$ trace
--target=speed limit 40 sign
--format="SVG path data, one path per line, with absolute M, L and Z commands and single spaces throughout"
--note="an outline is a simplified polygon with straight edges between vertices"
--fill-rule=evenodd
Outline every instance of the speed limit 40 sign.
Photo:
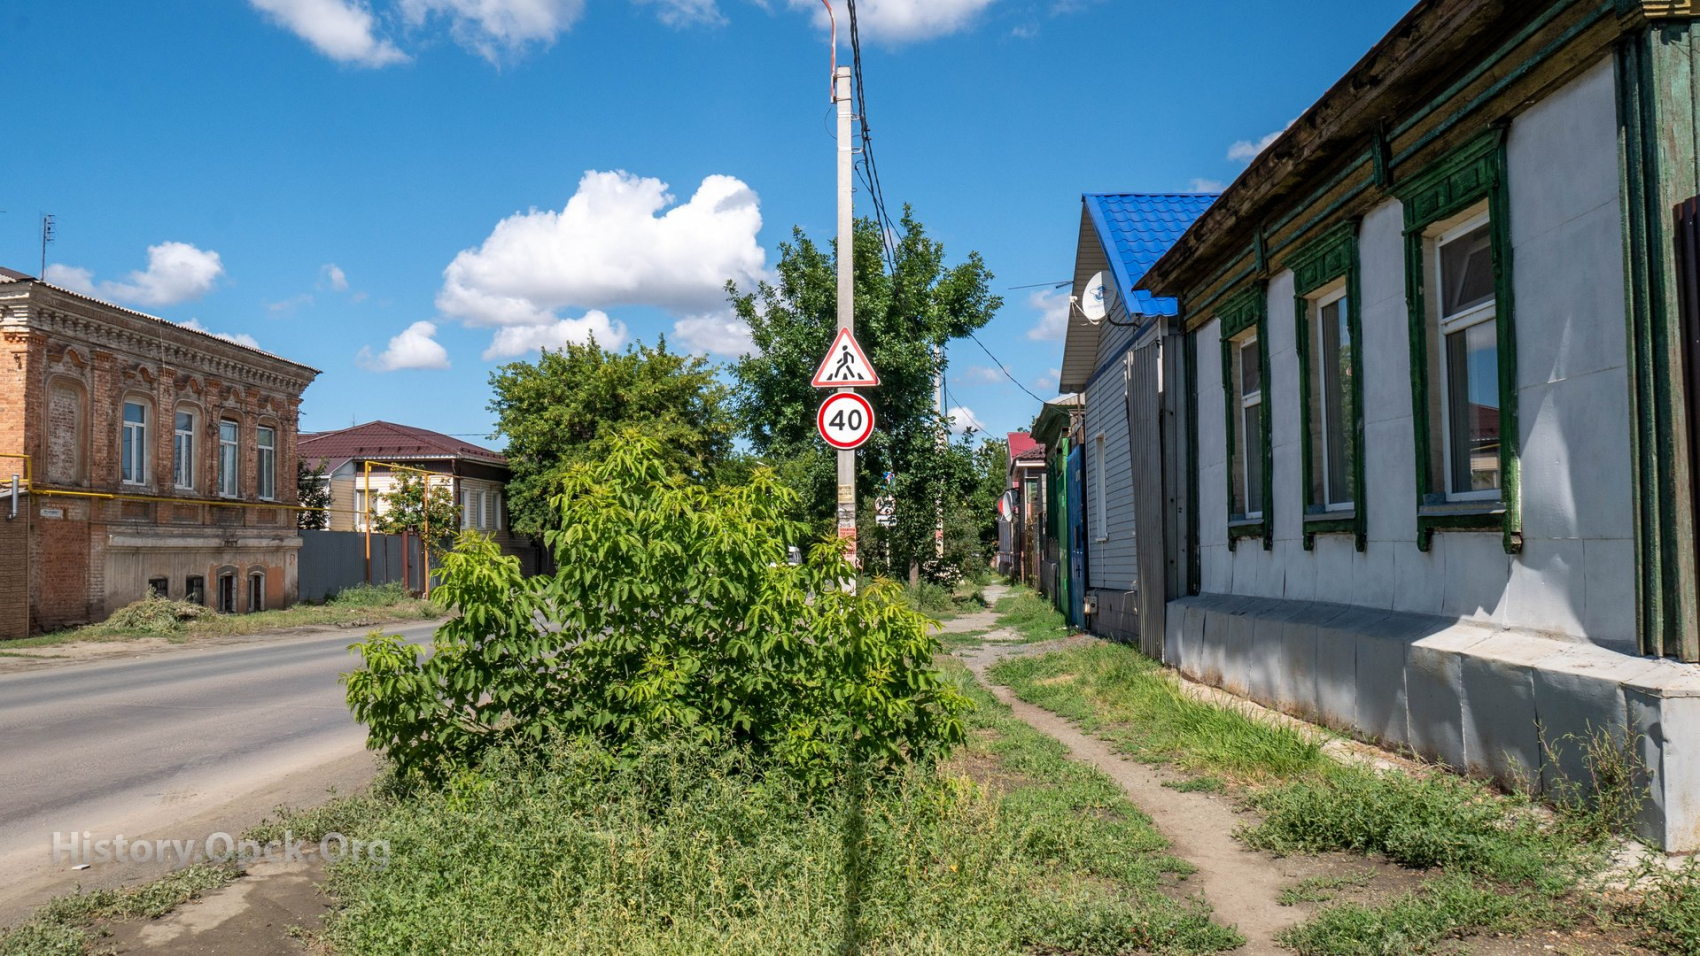
M 850 392 L 834 393 L 821 405 L 817 415 L 818 430 L 825 441 L 835 449 L 848 450 L 857 448 L 867 441 L 874 429 L 874 412 L 870 403 L 860 395 Z

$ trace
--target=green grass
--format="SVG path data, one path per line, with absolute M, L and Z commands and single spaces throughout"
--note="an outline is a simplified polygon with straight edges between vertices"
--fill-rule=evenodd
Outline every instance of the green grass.
M 950 677 L 975 699 L 968 741 L 943 769 L 919 768 L 871 787 L 863 803 L 814 804 L 784 776 L 764 773 L 739 751 L 668 743 L 621 761 L 590 744 L 557 741 L 526 756 L 507 751 L 442 791 L 379 792 L 281 818 L 268 826 L 310 834 L 326 828 L 392 843 L 388 869 L 345 861 L 332 867 L 330 886 L 341 905 L 328 921 L 324 942 L 340 956 L 418 952 L 497 954 L 837 952 L 850 924 L 864 951 L 886 953 L 1209 953 L 1242 945 L 1237 933 L 1214 922 L 1202 902 L 1177 900 L 1171 886 L 1191 871 L 1110 779 L 1067 758 L 1064 746 L 1024 724 L 951 663 Z M 860 919 L 846 924 L 847 900 L 854 898 Z M 847 845 L 861 862 L 846 866 Z
M 1254 720 L 1188 696 L 1153 662 L 1124 645 L 1098 643 L 1042 656 L 1010 659 L 993 667 L 991 677 L 1011 687 L 1020 698 L 1072 719 L 1129 754 L 1147 762 L 1170 763 L 1186 771 L 1244 781 L 1289 776 L 1313 771 L 1324 765 L 1320 734 L 1306 734 L 1281 724 Z
M 1645 867 L 1630 886 L 1624 901 L 1615 916 L 1641 932 L 1643 944 L 1660 952 L 1689 956 L 1700 953 L 1700 859 L 1691 858 L 1683 867 L 1673 872 L 1655 863 Z
M 1035 643 L 1067 637 L 1071 632 L 1063 617 L 1044 597 L 1025 587 L 1016 585 L 998 601 L 993 610 L 1000 615 L 999 626 L 1010 629 L 1019 634 L 1021 643 Z
M 1564 914 L 1550 899 L 1531 892 L 1507 892 L 1461 875 L 1446 875 L 1426 882 L 1419 890 L 1376 905 L 1345 903 L 1322 910 L 1315 918 L 1283 932 L 1277 940 L 1302 956 L 1399 956 L 1434 952 L 1449 940 L 1461 939 L 1484 932 L 1517 933 L 1569 924 Z
M 1277 900 L 1280 905 L 1290 906 L 1302 903 L 1327 902 L 1335 898 L 1338 890 L 1366 887 L 1373 879 L 1373 874 L 1366 872 L 1339 876 L 1322 876 L 1308 878 L 1284 889 Z
M 1304 954 L 1420 953 L 1481 932 L 1513 933 L 1566 926 L 1582 918 L 1620 919 L 1672 953 L 1700 954 L 1700 866 L 1680 875 L 1649 871 L 1643 889 L 1629 904 L 1610 903 L 1583 890 L 1581 880 L 1601 868 L 1615 834 L 1623 830 L 1638 799 L 1626 789 L 1635 777 L 1626 743 L 1600 737 L 1579 743 L 1593 787 L 1561 790 L 1545 805 L 1443 772 L 1417 774 L 1340 765 L 1323 757 L 1322 738 L 1189 697 L 1162 668 L 1130 647 L 1100 643 L 1038 657 L 1010 659 L 990 673 L 1024 700 L 1070 718 L 1135 758 L 1171 764 L 1198 776 L 1176 789 L 1225 788 L 1263 816 L 1238 834 L 1248 846 L 1277 855 L 1341 851 L 1366 855 L 1435 874 L 1419 891 L 1384 902 L 1330 906 L 1282 938 L 1287 945 Z M 1293 901 L 1328 888 L 1300 886 Z
M 189 604 L 180 612 L 176 609 L 183 603 L 149 599 L 120 609 L 109 621 L 39 636 L 3 642 L 8 651 L 56 646 L 75 642 L 128 640 L 140 637 L 161 637 L 176 644 L 207 636 L 239 636 L 274 630 L 303 627 L 362 627 L 383 623 L 437 619 L 447 612 L 432 602 L 412 597 L 398 584 L 376 586 L 360 585 L 343 590 L 322 605 L 300 604 L 281 610 L 232 615 L 218 614 L 199 607 L 200 615 L 184 621 L 177 616 L 199 606 Z
M 181 904 L 227 884 L 237 876 L 235 869 L 222 865 L 198 864 L 174 872 L 162 878 L 136 887 L 78 893 L 59 897 L 37 910 L 29 920 L 10 929 L 0 929 L 0 956 L 84 956 L 93 938 L 88 926 L 98 921 L 117 921 L 158 918 Z

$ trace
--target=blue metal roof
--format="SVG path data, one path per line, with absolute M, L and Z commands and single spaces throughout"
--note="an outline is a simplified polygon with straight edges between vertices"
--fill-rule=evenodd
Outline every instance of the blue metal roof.
M 1210 193 L 1118 193 L 1114 194 L 1084 194 L 1083 199 L 1110 261 L 1119 294 L 1134 314 L 1149 316 L 1174 316 L 1177 312 L 1177 302 L 1171 298 L 1157 297 L 1134 288 L 1147 271 L 1180 237 L 1218 196 Z

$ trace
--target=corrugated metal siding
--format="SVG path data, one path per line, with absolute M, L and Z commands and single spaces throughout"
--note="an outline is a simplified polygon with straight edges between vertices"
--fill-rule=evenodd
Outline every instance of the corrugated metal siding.
M 1125 591 L 1135 589 L 1138 574 L 1133 489 L 1125 395 L 1126 380 L 1119 361 L 1089 387 L 1086 398 L 1085 437 L 1087 464 L 1085 487 L 1087 504 L 1089 557 L 1088 572 L 1090 587 Z M 1100 355 L 1114 354 L 1131 330 L 1110 326 L 1101 340 Z M 1100 434 L 1102 438 L 1103 494 L 1098 483 Z

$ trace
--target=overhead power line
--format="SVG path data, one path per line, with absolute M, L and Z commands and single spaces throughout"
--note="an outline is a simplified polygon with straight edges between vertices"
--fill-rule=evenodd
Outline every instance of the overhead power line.
M 1045 400 L 1033 392 L 1020 382 L 1002 361 L 995 356 L 991 351 L 978 337 L 973 331 L 969 331 L 968 335 L 992 360 L 1003 374 L 1020 389 L 1035 400 L 1043 404 Z
M 858 165 L 860 175 L 874 207 L 875 217 L 881 232 L 881 244 L 888 266 L 894 275 L 896 271 L 895 224 L 887 211 L 873 148 L 865 92 L 859 36 L 859 28 L 855 0 L 847 0 L 854 80 L 857 100 L 857 113 L 863 157 Z

